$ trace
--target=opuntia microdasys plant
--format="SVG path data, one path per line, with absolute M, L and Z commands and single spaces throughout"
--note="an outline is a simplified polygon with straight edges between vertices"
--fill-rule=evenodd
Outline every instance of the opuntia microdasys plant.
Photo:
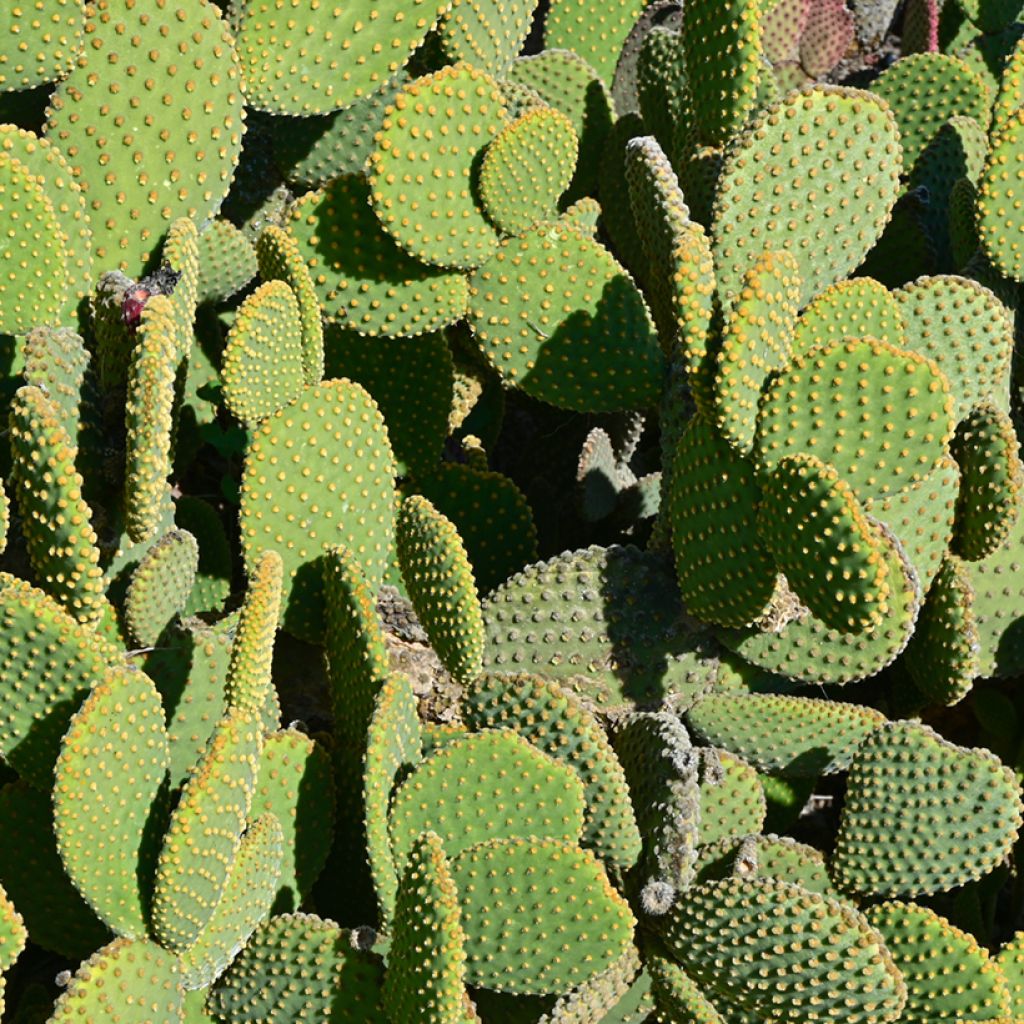
M 992 1022 L 1024 1020 L 1024 882 L 1016 859 L 1024 805 L 1024 527 L 1020 449 L 1024 389 L 1015 343 L 1024 266 L 1024 9 L 1012 0 L 607 0 L 23 0 L 0 11 L 0 345 L 5 421 L 0 443 L 0 989 L 11 1024 L 755 1024 Z

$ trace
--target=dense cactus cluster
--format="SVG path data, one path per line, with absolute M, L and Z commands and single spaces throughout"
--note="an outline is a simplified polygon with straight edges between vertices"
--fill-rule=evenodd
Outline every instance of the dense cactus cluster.
M 1024 380 L 1015 347 L 1024 268 L 1024 7 L 1004 0 L 13 0 L 0 11 L 0 648 L 0 1007 L 10 1024 L 915 1024 L 1024 1021 L 1024 876 L 1016 861 L 1024 812 L 1024 464 Z

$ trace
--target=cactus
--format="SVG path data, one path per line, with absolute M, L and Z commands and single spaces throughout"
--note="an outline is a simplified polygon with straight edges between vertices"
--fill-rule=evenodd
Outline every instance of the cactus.
M 198 546 L 194 537 L 185 530 L 175 529 L 166 533 L 146 552 L 133 573 L 125 596 L 124 617 L 129 636 L 141 646 L 153 646 L 178 615 L 185 610 L 195 582 L 199 558 Z

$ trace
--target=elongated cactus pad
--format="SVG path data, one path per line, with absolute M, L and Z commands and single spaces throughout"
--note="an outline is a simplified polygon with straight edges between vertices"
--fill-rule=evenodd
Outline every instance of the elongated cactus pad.
M 831 864 L 832 876 L 841 887 L 852 892 L 888 896 L 913 896 L 943 891 L 983 876 L 1005 857 L 1020 827 L 1022 814 L 1019 789 L 1012 774 L 991 752 L 962 748 L 945 741 L 924 725 L 892 722 L 879 728 L 861 747 L 851 766 L 842 818 Z
M 148 824 L 163 790 L 170 754 L 159 693 L 144 673 L 121 667 L 96 684 L 72 722 L 63 741 L 55 772 L 54 805 L 54 829 L 61 857 L 70 878 L 99 917 L 118 934 L 141 939 L 147 935 L 148 877 L 154 867 L 156 850 Z
M 401 869 L 421 832 L 437 832 L 446 852 L 453 857 L 490 836 L 505 839 L 533 836 L 576 843 L 582 834 L 584 801 L 583 785 L 571 767 L 546 755 L 513 731 L 489 729 L 453 739 L 419 763 L 394 793 L 390 815 L 390 836 L 396 864 Z M 489 808 L 486 817 L 479 814 L 482 807 Z
M 262 551 L 273 548 L 281 555 L 285 569 L 282 598 L 284 628 L 301 638 L 320 641 L 323 628 L 323 589 L 320 573 L 325 546 L 342 542 L 350 548 L 373 588 L 384 575 L 390 549 L 394 514 L 393 460 L 381 414 L 364 389 L 344 379 L 305 389 L 295 402 L 271 416 L 254 430 L 246 452 L 242 478 L 240 523 L 246 563 L 251 570 Z M 348 473 L 363 473 L 365 482 L 356 490 L 350 476 L 336 477 L 335 460 L 341 460 Z M 298 514 L 285 518 L 278 514 L 282 501 Z M 290 451 L 287 462 L 279 461 L 285 450 Z M 307 518 L 315 505 L 318 515 Z
M 777 229 L 771 240 L 797 257 L 801 282 L 801 305 L 844 277 L 859 264 L 881 234 L 897 196 L 901 161 L 897 126 L 892 114 L 868 93 L 834 86 L 818 86 L 803 92 L 793 93 L 759 114 L 745 131 L 735 136 L 725 155 L 714 203 L 712 235 L 720 295 L 734 295 L 750 263 L 761 254 L 765 229 Z M 834 203 L 825 198 L 833 191 L 846 197 L 852 164 L 863 167 L 846 203 Z M 816 185 L 790 189 L 775 181 L 777 175 L 788 181 L 796 174 Z M 822 147 L 805 145 L 805 131 L 829 139 Z
M 394 934 L 383 991 L 383 1001 L 392 1024 L 414 1024 L 421 1021 L 463 1021 L 466 996 L 465 986 L 466 936 L 461 924 L 459 900 L 441 840 L 434 832 L 426 832 L 418 838 L 410 853 L 398 890 L 394 924 Z

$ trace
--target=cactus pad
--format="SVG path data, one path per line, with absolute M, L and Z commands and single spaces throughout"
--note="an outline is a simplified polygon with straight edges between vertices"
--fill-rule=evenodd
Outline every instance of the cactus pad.
M 194 585 L 199 558 L 198 546 L 194 537 L 185 530 L 173 529 L 164 534 L 145 554 L 132 574 L 125 600 L 124 615 L 127 627 L 133 640 L 143 647 L 154 646 L 163 632 L 185 608 Z
M 987 751 L 971 750 L 946 742 L 926 726 L 910 723 L 891 723 L 880 728 L 861 745 L 851 767 L 831 871 L 836 883 L 849 892 L 887 896 L 920 895 L 943 891 L 984 876 L 1007 855 L 1021 823 L 1021 805 L 1018 786 L 1012 772 Z
M 837 340 L 860 337 L 873 337 L 899 347 L 904 347 L 902 314 L 895 298 L 885 286 L 870 278 L 859 277 L 836 283 L 821 293 L 801 312 L 795 327 L 793 341 L 794 354 L 802 354 L 813 347 Z
M 505 113 L 502 96 L 493 78 L 466 65 L 448 67 L 410 83 L 396 97 L 387 112 L 368 163 L 372 205 L 382 225 L 407 252 L 426 263 L 438 266 L 470 269 L 485 261 L 497 244 L 498 237 L 477 202 L 473 176 L 478 156 L 502 129 Z M 428 177 L 422 170 L 426 165 L 433 169 Z
M 783 457 L 801 452 L 819 456 L 836 469 L 862 502 L 898 491 L 929 474 L 937 465 L 952 434 L 952 399 L 947 379 L 929 359 L 870 338 L 831 342 L 795 358 L 791 366 L 767 385 L 758 421 L 758 458 L 765 471 L 772 471 Z M 827 400 L 820 389 L 821 380 L 828 380 Z M 855 411 L 845 412 L 846 403 L 853 403 Z M 847 427 L 847 418 L 855 418 L 856 426 Z
M 247 1017 L 270 1024 L 316 1024 L 331 1020 L 332 1024 L 385 1024 L 386 1019 L 380 1006 L 380 986 L 383 973 L 377 959 L 352 948 L 347 934 L 334 923 L 305 913 L 275 916 L 258 928 L 224 976 L 215 985 L 208 1004 L 218 1019 L 230 1020 Z
M 49 1024 L 70 1024 L 82 1020 L 130 1024 L 184 1024 L 181 964 L 177 957 L 149 941 L 119 938 L 102 948 L 81 964 L 55 1005 Z
M 592 701 L 602 711 L 655 704 L 666 699 L 685 706 L 712 684 L 718 667 L 703 635 L 684 619 L 677 587 L 669 565 L 662 556 L 628 547 L 591 547 L 533 565 L 490 595 L 483 607 L 488 640 L 483 668 L 496 672 L 536 671 Z
M 962 1022 L 1007 1020 L 1012 1016 L 1010 994 L 1006 983 L 996 965 L 973 936 L 955 927 L 934 911 L 911 903 L 887 902 L 869 908 L 864 914 L 881 935 L 907 986 L 907 1000 L 901 1020 L 912 1021 L 954 1020 Z
M 298 397 L 304 386 L 302 359 L 302 329 L 298 303 L 292 289 L 282 281 L 273 280 L 263 284 L 242 302 L 231 325 L 223 352 L 221 377 L 225 405 L 235 417 L 249 426 L 273 414 Z
M 763 484 L 763 500 L 758 513 L 758 531 L 795 594 L 817 618 L 841 632 L 859 633 L 883 624 L 889 595 L 887 541 L 869 521 L 847 482 L 832 468 L 813 455 L 798 454 L 781 458 Z
M 960 468 L 961 480 L 951 549 L 966 560 L 977 561 L 996 551 L 1011 533 L 1019 513 L 1024 475 L 1016 432 L 1010 417 L 990 402 L 975 407 L 959 425 L 950 449 Z
M 198 290 L 198 302 L 222 302 L 236 295 L 257 275 L 257 265 L 254 249 L 242 231 L 228 220 L 218 218 L 211 221 L 199 235 L 200 275 Z
M 700 825 L 699 839 L 702 845 L 714 844 L 728 838 L 736 838 L 760 832 L 764 825 L 767 808 L 764 790 L 756 770 L 743 759 L 716 748 L 701 748 L 699 777 Z
M 283 567 L 281 557 L 271 549 L 259 555 L 250 577 L 234 634 L 225 690 L 226 706 L 258 714 L 266 707 L 273 684 L 271 677 L 274 647 L 280 612 Z
M 566 115 L 552 108 L 539 108 L 525 113 L 505 127 L 484 152 L 480 166 L 479 185 L 480 197 L 488 217 L 501 233 L 514 235 L 525 233 L 535 222 L 556 219 L 558 201 L 571 182 L 576 166 L 578 143 L 573 125 Z
M 187 779 L 179 801 L 171 817 L 158 860 L 152 911 L 152 931 L 164 947 L 183 953 L 195 943 L 214 914 L 223 895 L 240 844 L 255 787 L 261 744 L 261 722 L 251 713 L 236 710 L 225 715 L 215 729 L 204 754 Z
M 773 562 L 756 529 L 756 509 L 762 498 L 753 465 L 726 442 L 702 416 L 693 417 L 676 448 L 666 511 L 671 523 L 676 567 L 680 589 L 688 611 L 704 620 L 737 627 L 748 624 L 761 614 L 772 596 L 775 577 Z
M 146 826 L 165 781 L 170 755 L 160 697 L 151 680 L 141 672 L 118 668 L 97 683 L 69 726 L 55 770 L 54 829 L 65 870 L 97 915 L 118 934 L 139 938 L 147 935 L 147 892 L 140 890 L 140 880 L 152 870 L 155 851 Z
M 1013 343 L 1012 319 L 1008 310 L 990 290 L 970 279 L 950 275 L 920 278 L 896 292 L 905 328 L 903 347 L 932 359 L 949 380 L 956 421 L 961 420 L 974 406 L 989 398 L 1004 403 Z
M 306 389 L 296 401 L 261 423 L 252 433 L 243 468 L 240 521 L 245 559 L 250 570 L 263 550 L 274 549 L 282 556 L 285 572 L 282 600 L 284 628 L 301 638 L 319 641 L 323 627 L 323 589 L 319 571 L 325 546 L 336 543 L 349 545 L 372 587 L 376 587 L 387 567 L 394 512 L 393 461 L 382 417 L 365 390 L 344 379 Z M 287 519 L 278 515 L 282 503 L 295 509 Z M 358 489 L 347 486 L 356 472 L 364 482 Z M 335 467 L 340 461 L 347 473 L 339 482 Z
M 712 233 L 720 295 L 734 294 L 750 264 L 761 254 L 765 232 L 771 230 L 773 241 L 797 256 L 801 283 L 800 306 L 856 268 L 880 236 L 897 196 L 901 165 L 898 130 L 891 114 L 871 94 L 841 87 L 819 86 L 789 95 L 758 115 L 747 129 L 736 137 L 725 154 L 714 205 Z M 781 185 L 797 176 L 816 185 L 800 190 Z M 805 132 L 830 140 L 821 147 L 806 145 Z M 850 191 L 847 184 L 853 164 L 859 167 L 856 189 Z M 841 204 L 826 199 L 833 191 L 847 200 Z
M 326 317 L 369 336 L 415 336 L 456 322 L 467 312 L 468 286 L 463 274 L 425 266 L 404 251 L 386 234 L 369 206 L 370 190 L 361 174 L 341 174 L 320 191 L 307 194 L 291 207 L 289 228 L 310 271 L 311 278 Z
M 519 994 L 561 993 L 583 983 L 614 964 L 626 951 L 632 939 L 634 920 L 627 904 L 613 888 L 594 855 L 557 839 L 524 839 L 490 840 L 467 850 L 451 860 L 451 872 L 459 897 L 463 926 L 467 936 L 467 983 L 481 987 Z M 566 902 L 553 902 L 549 897 L 553 887 L 566 895 Z
M 723 748 L 742 757 L 760 771 L 798 777 L 836 773 L 846 770 L 861 743 L 885 720 L 883 715 L 871 708 L 835 701 L 784 695 L 760 694 L 739 695 L 710 694 L 687 713 L 688 724 L 706 743 Z
M 583 826 L 584 794 L 581 782 L 571 767 L 542 753 L 515 732 L 491 729 L 452 739 L 417 765 L 395 792 L 390 815 L 390 830 L 395 863 L 402 867 L 421 832 L 438 832 L 447 853 L 453 857 L 491 835 L 504 839 L 530 836 L 578 842 Z
M 865 1024 L 898 1019 L 906 994 L 900 974 L 879 935 L 862 916 L 847 905 L 810 892 L 797 885 L 766 878 L 733 878 L 699 885 L 688 891 L 686 901 L 666 919 L 664 936 L 672 952 L 678 956 L 689 974 L 697 981 L 758 1018 L 766 1017 L 784 1024 L 831 1021 Z M 834 973 L 841 963 L 844 983 L 837 986 Z
M 576 698 L 553 681 L 525 674 L 517 676 L 484 675 L 464 691 L 462 707 L 463 717 L 472 728 L 512 728 L 543 752 L 573 768 L 584 785 L 586 801 L 582 844 L 595 851 L 602 860 L 623 869 L 631 867 L 639 854 L 641 841 L 623 769 L 613 751 L 597 718 Z
M 418 1024 L 421 1020 L 464 1022 L 466 937 L 461 925 L 459 900 L 440 838 L 435 833 L 427 832 L 418 838 L 411 851 L 398 890 L 392 941 L 383 992 L 383 1002 L 392 1024 Z
M 519 53 L 529 33 L 538 4 L 536 0 L 454 0 L 442 16 L 438 26 L 441 47 L 452 63 L 463 61 L 501 77 Z
M 57 81 L 71 71 L 83 43 L 84 11 L 83 0 L 29 0 L 7 6 L 0 16 L 0 92 L 29 89 L 38 85 Z
M 143 8 L 123 0 L 101 0 L 89 6 L 85 29 L 89 43 L 73 71 L 54 93 L 48 113 L 47 136 L 67 156 L 89 204 L 94 257 L 105 268 L 119 267 L 133 274 L 141 273 L 159 248 L 165 232 L 178 216 L 201 222 L 215 212 L 227 194 L 240 153 L 244 118 L 241 74 L 233 43 L 217 7 L 207 0 L 176 7 Z M 113 68 L 130 65 L 147 68 L 145 72 L 122 89 Z M 143 160 L 152 168 L 173 166 L 177 174 L 142 169 Z
M 596 412 L 644 408 L 656 400 L 663 365 L 652 322 L 641 295 L 625 271 L 602 245 L 563 226 L 539 225 L 522 236 L 505 240 L 492 258 L 471 277 L 470 322 L 482 350 L 504 379 L 533 396 L 563 409 Z

